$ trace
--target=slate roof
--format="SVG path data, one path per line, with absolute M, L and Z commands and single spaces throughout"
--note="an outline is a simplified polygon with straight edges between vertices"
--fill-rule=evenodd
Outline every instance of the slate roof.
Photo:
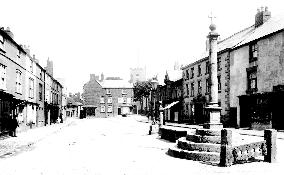
M 102 85 L 102 88 L 133 88 L 133 85 L 130 83 L 124 80 L 105 80 L 102 82 L 99 83 Z
M 273 33 L 278 32 L 284 29 L 284 15 L 282 14 L 271 18 L 261 25 L 257 27 L 254 26 L 256 25 L 253 25 L 242 30 L 236 33 L 225 39 L 218 42 L 218 51 L 219 53 L 227 49 L 235 49 L 251 42 L 257 40 L 261 38 L 269 35 Z M 209 56 L 208 50 L 207 52 L 202 53 L 201 59 L 198 59 L 198 60 L 194 62 L 184 66 L 182 69 L 184 69 L 191 65 L 195 64 L 195 62 L 199 62 L 200 60 L 205 58 Z

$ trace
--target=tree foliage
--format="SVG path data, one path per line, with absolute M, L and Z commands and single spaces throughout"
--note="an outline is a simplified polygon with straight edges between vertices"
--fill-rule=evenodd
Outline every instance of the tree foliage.
M 148 97 L 150 94 L 151 88 L 152 86 L 150 81 L 145 81 L 139 82 L 139 81 L 135 83 L 134 86 L 134 101 L 138 101 L 142 100 L 142 97 Z

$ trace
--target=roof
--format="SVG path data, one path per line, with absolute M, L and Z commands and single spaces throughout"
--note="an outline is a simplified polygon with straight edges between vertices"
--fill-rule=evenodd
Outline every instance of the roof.
M 102 86 L 102 88 L 133 88 L 133 85 L 130 83 L 126 81 L 122 80 L 105 80 L 99 84 L 103 85 Z
M 257 27 L 254 26 L 256 25 L 253 25 L 242 30 L 221 41 L 218 41 L 218 51 L 219 53 L 224 51 L 227 49 L 235 49 L 239 47 L 261 38 L 269 35 L 273 33 L 278 32 L 284 29 L 284 15 L 282 14 L 271 18 L 261 25 Z M 198 60 L 183 67 L 181 68 L 184 69 L 197 63 L 201 61 L 200 60 L 207 58 L 209 55 L 208 51 L 202 54 L 201 59 Z

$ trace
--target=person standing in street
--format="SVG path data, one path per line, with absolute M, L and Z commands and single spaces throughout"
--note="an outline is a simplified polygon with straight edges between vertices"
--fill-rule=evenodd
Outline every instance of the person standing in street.
M 16 129 L 19 125 L 18 122 L 17 117 L 15 114 L 11 120 L 11 126 L 10 124 L 11 128 L 11 136 L 13 137 L 17 137 L 16 134 Z

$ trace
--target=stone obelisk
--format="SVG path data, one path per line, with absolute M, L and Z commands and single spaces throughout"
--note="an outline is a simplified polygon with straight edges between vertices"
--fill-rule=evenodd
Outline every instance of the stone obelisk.
M 208 36 L 209 40 L 209 61 L 211 70 L 210 71 L 210 81 L 211 79 L 210 88 L 210 101 L 207 107 L 206 106 L 206 110 L 209 116 L 209 122 L 204 124 L 202 128 L 211 129 L 219 129 L 223 128 L 223 126 L 220 122 L 220 116 L 221 108 L 218 104 L 218 88 L 217 67 L 217 51 L 218 53 L 217 40 L 219 35 L 216 31 L 216 26 L 212 21 L 213 16 L 211 16 L 211 24 L 209 27 L 210 31 Z

